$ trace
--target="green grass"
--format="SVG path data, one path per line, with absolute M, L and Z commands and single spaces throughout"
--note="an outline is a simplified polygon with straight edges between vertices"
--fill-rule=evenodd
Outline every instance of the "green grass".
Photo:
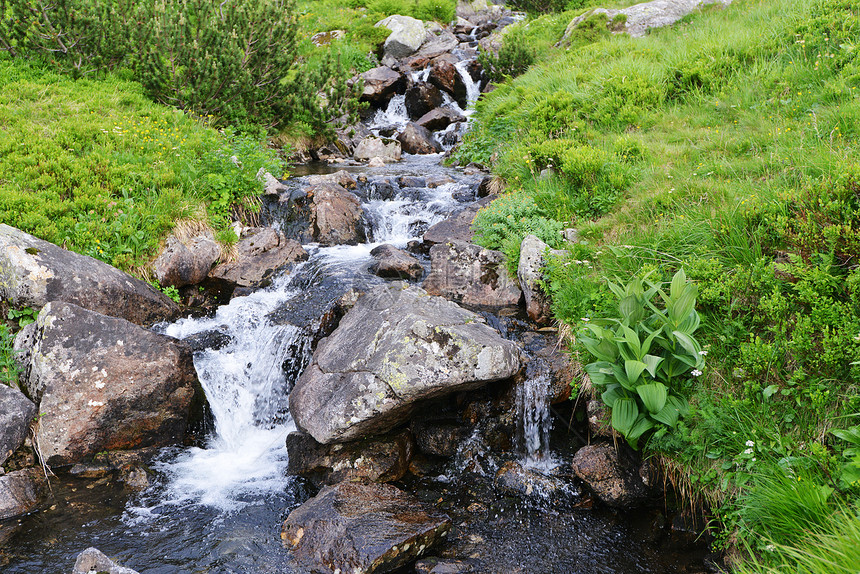
M 691 411 L 674 432 L 652 440 L 647 447 L 682 467 L 687 491 L 704 493 L 724 547 L 748 545 L 765 565 L 797 554 L 765 552 L 767 544 L 795 544 L 813 527 L 803 519 L 805 507 L 819 518 L 839 505 L 853 504 L 860 492 L 849 471 L 850 448 L 826 431 L 853 425 L 851 417 L 860 406 L 860 273 L 857 256 L 860 251 L 860 55 L 855 42 L 860 30 L 860 10 L 849 0 L 746 1 L 692 16 L 673 28 L 654 31 L 643 39 L 597 34 L 568 48 L 549 50 L 527 73 L 498 87 L 478 104 L 477 123 L 454 158 L 485 163 L 508 182 L 509 193 L 534 200 L 527 217 L 554 219 L 578 228 L 583 241 L 564 259 L 550 261 L 546 280 L 557 318 L 577 329 L 583 318 L 607 316 L 611 309 L 604 280 L 669 276 L 681 267 L 697 285 L 702 325 L 697 335 L 708 351 L 706 371 L 690 393 Z M 797 474 L 829 496 L 818 502 L 795 497 L 780 480 Z M 581 161 L 570 158 L 566 170 L 563 154 L 582 149 Z M 513 226 L 514 236 L 495 241 L 502 246 L 521 240 Z M 558 31 L 548 23 L 548 37 Z M 775 514 L 753 511 L 769 507 Z
M 262 165 L 281 176 L 282 164 L 261 144 L 259 138 L 221 133 L 207 126 L 207 121 L 149 101 L 139 85 L 110 76 L 103 80 L 71 79 L 29 62 L 0 58 L 0 194 L 0 220 L 46 240 L 105 261 L 125 270 L 139 269 L 154 257 L 160 242 L 179 219 L 190 218 L 208 221 L 215 229 L 227 229 L 233 206 L 259 194 L 262 188 L 254 176 Z M 241 169 L 229 159 L 234 154 L 242 160 Z

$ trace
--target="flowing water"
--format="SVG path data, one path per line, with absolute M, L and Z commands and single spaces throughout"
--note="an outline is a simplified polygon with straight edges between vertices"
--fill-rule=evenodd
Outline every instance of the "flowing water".
M 386 242 L 402 248 L 473 197 L 479 177 L 439 166 L 439 156 L 407 156 L 403 162 L 382 168 L 344 167 L 368 177 L 361 188 L 369 242 L 358 246 L 307 246 L 309 260 L 275 279 L 268 288 L 232 300 L 211 317 L 181 320 L 162 328 L 169 335 L 180 338 L 217 333 L 223 345 L 195 353 L 195 365 L 208 402 L 212 427 L 201 445 L 163 449 L 154 461 L 155 483 L 144 492 L 131 496 L 113 484 L 63 478 L 53 481 L 55 506 L 12 523 L 0 524 L 0 571 L 10 574 L 68 572 L 78 552 L 94 545 L 121 563 L 144 574 L 192 573 L 293 573 L 280 539 L 280 525 L 290 511 L 312 495 L 304 481 L 287 475 L 286 435 L 295 428 L 287 407 L 290 388 L 310 359 L 315 334 L 309 320 L 351 287 L 362 291 L 382 280 L 366 272 L 372 247 Z M 483 556 L 486 572 L 672 572 L 627 523 L 611 512 L 560 513 L 534 509 L 495 496 L 489 486 L 496 463 L 492 461 L 460 480 L 456 463 L 447 476 L 424 480 L 414 491 L 432 503 L 443 500 L 461 528 L 460 551 Z M 534 376 L 523 386 L 520 411 L 527 464 L 542 467 L 551 463 L 548 433 L 547 376 Z M 373 121 L 378 126 L 406 123 L 403 102 L 398 95 Z M 455 181 L 435 188 L 399 186 L 400 176 L 422 177 L 445 174 Z M 478 503 L 485 515 L 471 522 L 463 513 Z M 280 226 L 277 209 L 269 211 L 270 225 Z M 477 84 L 468 82 L 470 101 L 477 97 Z M 291 186 L 307 185 L 299 176 L 286 182 Z M 373 190 L 383 187 L 394 191 L 384 197 Z M 475 435 L 475 449 L 483 448 Z M 464 66 L 457 69 L 467 79 Z

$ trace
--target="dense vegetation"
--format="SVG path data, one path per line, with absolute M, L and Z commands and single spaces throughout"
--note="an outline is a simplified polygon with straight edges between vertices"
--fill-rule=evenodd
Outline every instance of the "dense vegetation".
M 710 510 L 720 546 L 752 552 L 751 572 L 800 564 L 814 573 L 860 570 L 857 497 L 860 492 L 860 347 L 860 162 L 857 145 L 860 122 L 860 9 L 852 0 L 770 1 L 745 0 L 726 9 L 712 8 L 640 40 L 608 33 L 612 23 L 594 16 L 559 49 L 537 48 L 538 62 L 520 77 L 505 82 L 479 103 L 476 125 L 456 155 L 457 160 L 483 162 L 508 183 L 508 194 L 480 213 L 475 223 L 479 242 L 504 251 L 514 267 L 518 243 L 526 233 L 535 233 L 554 247 L 562 247 L 557 229 L 576 226 L 582 239 L 561 258 L 551 258 L 546 280 L 557 319 L 585 337 L 572 344 L 585 363 L 596 360 L 585 349 L 595 331 L 582 328 L 608 318 L 631 324 L 607 283 L 646 279 L 658 285 L 683 268 L 695 290 L 701 323 L 696 333 L 705 360 L 701 375 L 676 380 L 672 389 L 690 402 L 689 412 L 674 425 L 653 424 L 638 442 L 649 454 L 662 457 L 678 490 Z M 559 40 L 572 13 L 548 15 L 522 24 L 517 39 L 552 45 Z M 622 346 L 625 332 L 619 330 L 610 340 Z

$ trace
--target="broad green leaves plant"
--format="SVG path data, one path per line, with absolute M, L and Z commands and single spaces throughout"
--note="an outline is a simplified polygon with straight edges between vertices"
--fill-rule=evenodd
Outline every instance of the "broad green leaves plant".
M 604 389 L 601 395 L 603 402 L 612 409 L 612 427 L 624 436 L 633 448 L 637 448 L 638 440 L 648 432 L 661 427 L 675 428 L 678 420 L 688 412 L 688 402 L 678 392 L 678 384 L 691 376 L 699 376 L 704 366 L 704 353 L 693 335 L 701 322 L 695 308 L 697 288 L 685 278 L 684 270 L 679 270 L 672 279 L 668 294 L 658 284 L 636 279 L 624 286 L 609 282 L 609 288 L 617 297 L 620 318 L 600 319 L 587 323 L 578 338 L 596 360 L 585 367 L 593 384 Z

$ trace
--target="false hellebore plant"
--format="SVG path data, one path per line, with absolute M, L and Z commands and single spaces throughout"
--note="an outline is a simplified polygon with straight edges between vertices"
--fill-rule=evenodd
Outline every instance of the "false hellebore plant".
M 603 402 L 612 409 L 611 425 L 635 448 L 640 437 L 653 429 L 663 427 L 674 428 L 679 418 L 688 412 L 688 403 L 678 392 L 678 387 L 689 375 L 699 376 L 704 366 L 704 352 L 693 336 L 700 323 L 699 314 L 695 311 L 696 287 L 688 281 L 682 269 L 672 279 L 668 296 L 660 285 L 638 279 L 631 281 L 625 287 L 609 282 L 609 287 L 619 300 L 620 319 L 598 319 L 586 324 L 578 339 L 597 360 L 584 367 L 594 385 L 605 389 L 601 395 Z M 651 300 L 658 294 L 663 303 L 660 307 Z

